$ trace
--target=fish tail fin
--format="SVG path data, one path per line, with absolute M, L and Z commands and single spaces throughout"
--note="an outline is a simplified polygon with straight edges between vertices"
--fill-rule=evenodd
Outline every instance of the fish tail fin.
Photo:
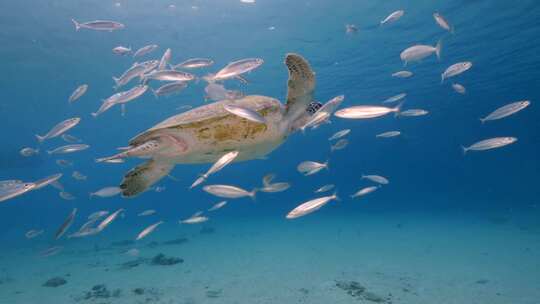
M 78 30 L 82 27 L 81 26 L 76 20 L 72 18 L 71 20 L 73 23 L 75 27 L 76 31 L 80 31 Z
M 393 109 L 394 113 L 394 117 L 399 117 L 401 112 L 401 109 L 404 103 L 403 101 L 401 102 Z
M 403 67 L 407 67 L 407 63 L 409 62 L 405 61 L 404 62 Z
M 463 155 L 467 155 L 466 154 L 468 150 L 469 149 L 463 146 L 461 146 L 463 153 Z
M 478 120 L 480 120 L 482 124 L 484 124 L 486 120 L 485 118 L 481 118 Z
M 46 151 L 48 155 L 54 154 L 53 153 L 53 151 L 49 150 Z
M 156 92 L 152 87 L 151 89 L 152 93 L 157 100 L 158 98 L 158 96 Z
M 249 191 L 249 197 L 254 201 L 256 201 L 256 194 L 259 190 L 258 188 L 254 188 L 250 193 Z
M 113 87 L 114 90 L 118 90 L 121 86 L 119 82 L 120 80 L 120 78 L 117 78 L 113 76 L 112 78 L 115 83 L 115 85 Z
M 96 112 L 92 112 L 91 114 L 95 119 L 98 115 L 98 113 Z
M 342 200 L 338 197 L 337 192 L 338 191 L 335 191 L 332 196 L 333 196 L 333 197 L 336 201 L 340 201 Z
M 435 47 L 435 52 L 438 59 L 439 60 L 441 59 L 442 43 L 442 39 L 440 39 L 437 43 Z
M 39 143 L 41 143 L 45 140 L 45 136 L 41 136 L 36 134 L 37 135 L 35 135 Z
M 441 75 L 441 84 L 443 84 L 445 79 L 444 73 L 442 74 Z
M 329 170 L 329 160 L 328 160 L 324 163 L 326 170 Z

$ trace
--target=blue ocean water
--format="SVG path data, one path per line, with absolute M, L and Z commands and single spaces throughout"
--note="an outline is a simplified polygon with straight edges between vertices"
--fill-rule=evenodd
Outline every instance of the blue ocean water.
M 167 278 L 177 270 L 146 269 L 138 275 L 98 273 L 87 283 L 81 275 L 91 259 L 114 265 L 130 260 L 121 250 L 89 253 L 96 248 L 108 248 L 112 242 L 134 238 L 143 228 L 162 219 L 165 223 L 143 242 L 166 241 L 185 235 L 190 241 L 181 249 L 157 248 L 161 253 L 183 257 L 191 272 L 181 269 L 183 291 L 201 284 L 222 284 L 222 303 L 291 303 L 300 301 L 318 303 L 311 293 L 336 303 L 352 303 L 357 300 L 324 282 L 339 280 L 357 281 L 361 274 L 342 274 L 353 269 L 395 272 L 411 279 L 416 296 L 394 297 L 402 288 L 374 275 L 373 282 L 385 296 L 393 292 L 395 303 L 458 303 L 474 297 L 478 303 L 537 303 L 539 295 L 540 211 L 538 204 L 540 133 L 537 104 L 540 73 L 540 7 L 536 1 L 262 1 L 251 4 L 236 1 L 23 1 L 0 2 L 2 77 L 0 95 L 0 124 L 3 129 L 0 180 L 17 179 L 32 181 L 57 173 L 64 173 L 60 181 L 76 200 L 64 201 L 52 187 L 30 192 L 0 204 L 0 270 L 0 289 L 4 303 L 23 303 L 42 295 L 45 302 L 68 303 L 80 300 L 40 287 L 45 280 L 60 274 L 55 267 L 72 268 L 66 294 L 77 295 L 99 283 L 111 286 L 160 275 Z M 216 71 L 231 61 L 253 57 L 265 59 L 262 66 L 246 75 L 250 84 L 227 80 L 226 87 L 250 94 L 271 96 L 285 103 L 288 73 L 283 61 L 288 52 L 298 53 L 308 60 L 316 74 L 315 101 L 324 102 L 340 94 L 346 97 L 341 107 L 377 103 L 402 92 L 408 93 L 403 107 L 428 109 L 428 116 L 348 120 L 332 117 L 332 122 L 311 131 L 293 134 L 265 160 L 254 160 L 232 164 L 210 178 L 208 183 L 233 184 L 249 190 L 260 186 L 263 175 L 276 173 L 276 180 L 292 183 L 288 191 L 273 194 L 259 193 L 254 202 L 247 198 L 232 200 L 201 226 L 183 226 L 177 222 L 221 200 L 189 185 L 211 165 L 177 165 L 171 173 L 178 181 L 166 177 L 156 185 L 166 188 L 160 192 L 150 190 L 135 198 L 89 198 L 90 192 L 119 184 L 125 172 L 143 161 L 133 158 L 122 164 L 99 164 L 94 159 L 112 154 L 139 133 L 180 112 L 179 106 L 203 106 L 205 81 L 194 82 L 178 95 L 156 99 L 150 92 L 127 105 L 124 117 L 117 106 L 96 118 L 90 116 L 114 92 L 112 76 L 119 76 L 135 62 L 131 56 L 116 56 L 110 50 L 119 45 L 130 46 L 135 50 L 150 43 L 160 47 L 144 59 L 159 59 L 166 48 L 171 48 L 173 64 L 194 57 L 211 58 L 216 62 L 210 67 L 193 72 L 199 76 Z M 73 231 L 94 211 L 126 209 L 126 215 L 97 237 L 53 240 L 54 232 L 75 206 L 79 210 Z M 57 157 L 44 152 L 64 144 L 59 137 L 38 145 L 34 134 L 43 134 L 61 120 L 81 116 L 82 122 L 69 132 L 91 146 L 88 150 Z M 341 201 L 330 203 L 315 213 L 294 221 L 285 220 L 285 215 L 297 205 L 317 196 L 313 191 L 325 184 L 334 183 Z M 443 47 L 440 61 L 434 55 L 404 68 L 398 54 L 413 44 L 435 45 L 441 39 Z M 506 147 L 463 155 L 461 147 L 496 136 L 515 136 L 519 141 Z M 483 124 L 478 120 L 502 105 L 519 100 L 531 100 L 531 106 L 508 118 Z M 167 298 L 179 291 L 164 288 L 154 303 L 204 303 L 213 301 L 203 288 L 192 295 Z M 83 22 L 99 19 L 119 21 L 127 26 L 115 32 L 75 30 L 70 18 Z M 371 183 L 360 178 L 362 174 L 384 174 L 391 182 L 364 198 L 352 201 L 348 196 Z M 329 169 L 305 178 L 295 168 L 303 160 L 329 161 Z M 451 63 L 473 61 L 472 69 L 441 84 L 440 75 Z M 331 153 L 328 137 L 343 128 L 351 128 L 348 147 Z M 452 34 L 437 26 L 431 14 L 438 11 L 455 27 Z M 59 255 L 35 262 L 40 251 L 56 245 L 65 247 Z M 73 104 L 66 102 L 75 88 L 84 82 L 90 86 L 86 94 Z M 379 27 L 380 20 L 399 8 L 406 12 L 397 22 Z M 261 291 L 245 292 L 226 276 L 233 273 L 240 285 L 256 281 Z M 465 289 L 457 291 L 462 273 L 479 273 Z M 19 155 L 22 147 L 39 147 L 41 153 L 30 158 Z M 374 135 L 391 130 L 402 131 L 400 138 L 380 139 Z M 29 229 L 45 229 L 45 234 L 30 241 L 23 236 Z M 407 68 L 415 75 L 406 79 L 393 78 L 391 74 Z M 156 209 L 158 215 L 151 219 L 135 216 L 145 209 Z M 468 92 L 462 96 L 451 89 L 453 82 L 463 83 Z M 301 273 L 315 280 L 304 287 L 296 285 Z M 524 276 L 520 287 L 504 285 L 520 273 Z M 60 158 L 74 162 L 72 167 L 62 169 L 54 161 Z M 31 272 L 18 271 L 16 265 L 37 263 Z M 89 177 L 85 182 L 71 178 L 74 169 Z M 423 285 L 423 278 L 440 278 L 439 285 Z M 345 33 L 345 23 L 357 25 L 358 33 Z M 404 266 L 421 256 L 416 272 Z M 484 256 L 506 253 L 479 266 Z M 112 304 L 131 300 L 128 296 L 108 299 Z M 214 232 L 202 239 L 199 230 L 203 226 Z M 264 278 L 268 271 L 282 280 Z M 23 286 L 29 275 L 33 283 Z M 283 293 L 289 285 L 295 292 Z

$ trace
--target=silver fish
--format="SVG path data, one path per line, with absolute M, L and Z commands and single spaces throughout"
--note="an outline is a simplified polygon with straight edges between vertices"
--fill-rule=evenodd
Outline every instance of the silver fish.
M 452 65 L 447 68 L 441 75 L 441 83 L 443 83 L 445 79 L 456 76 L 468 70 L 472 67 L 472 62 L 468 61 L 464 61 L 466 62 L 460 62 Z
M 346 108 L 336 111 L 334 115 L 339 118 L 352 119 L 364 119 L 380 117 L 386 115 L 390 113 L 399 113 L 401 108 L 401 104 L 393 108 L 378 106 L 363 105 Z
M 145 82 L 151 79 L 155 80 L 166 81 L 174 81 L 176 82 L 181 81 L 185 82 L 186 81 L 190 81 L 195 79 L 194 75 L 189 73 L 173 70 L 156 70 L 144 75 L 143 76 L 143 82 Z
M 55 255 L 59 253 L 63 250 L 63 246 L 52 246 L 54 247 L 50 247 L 43 251 L 39 253 L 39 256 L 43 257 L 47 257 Z
M 60 191 L 64 191 L 64 187 L 58 180 L 54 180 L 54 181 L 50 183 L 51 186 L 56 189 Z
M 326 196 L 314 199 L 301 204 L 289 212 L 286 216 L 287 219 L 294 219 L 311 213 L 318 210 L 329 202 L 333 200 L 340 200 L 335 193 L 330 196 Z
M 125 253 L 130 256 L 135 257 L 139 256 L 140 252 L 138 249 L 134 248 L 127 250 Z
M 343 129 L 333 134 L 328 140 L 332 141 L 333 140 L 341 138 L 349 134 L 351 130 L 352 129 Z
M 310 120 L 302 126 L 300 128 L 302 132 L 307 128 L 311 127 L 314 128 L 323 123 L 328 122 L 331 116 L 341 104 L 344 100 L 344 95 L 340 95 L 335 97 L 328 101 L 323 105 L 312 115 Z
M 305 132 L 305 129 L 310 128 L 314 129 L 326 122 L 328 122 L 331 115 L 329 114 L 330 113 L 317 111 L 316 113 L 312 115 L 308 121 L 303 125 L 299 129 L 303 132 Z
M 132 49 L 130 47 L 118 46 L 114 48 L 113 47 L 112 52 L 115 54 L 123 56 L 130 54 L 132 51 Z
M 78 231 L 67 236 L 69 238 L 73 238 L 84 237 L 97 234 L 100 232 L 98 228 L 90 227 L 84 229 L 82 228 Z
M 209 218 L 204 216 L 193 216 L 189 218 L 184 220 L 181 220 L 180 223 L 185 224 L 196 224 L 205 222 L 209 220 Z
M 404 10 L 399 10 L 395 11 L 389 15 L 383 20 L 380 23 L 380 25 L 385 25 L 383 24 L 391 23 L 396 21 L 404 15 Z
M 400 71 L 396 72 L 391 75 L 392 77 L 401 78 L 408 78 L 414 75 L 413 74 L 413 73 L 409 71 Z
M 45 140 L 53 138 L 61 135 L 65 132 L 74 127 L 79 123 L 81 119 L 78 117 L 74 117 L 76 118 L 71 118 L 63 121 L 54 126 L 45 136 L 35 135 L 39 142 L 43 142 Z
M 73 162 L 67 160 L 61 159 L 59 159 L 55 161 L 57 165 L 58 165 L 65 168 L 73 166 Z
M 55 234 L 55 238 L 56 240 L 62 237 L 72 224 L 75 218 L 77 212 L 77 208 L 74 208 L 72 211 L 64 221 Z
M 376 183 L 381 184 L 385 184 L 383 185 L 389 184 L 389 180 L 386 178 L 382 176 L 378 175 L 362 175 L 361 178 L 363 179 L 367 179 Z
M 434 18 L 437 24 L 442 28 L 452 33 L 453 33 L 453 28 L 449 23 L 440 13 L 436 12 L 433 15 Z
M 150 44 L 152 45 L 147 45 L 138 49 L 134 54 L 133 57 L 141 57 L 150 53 L 157 49 L 159 46 L 155 44 Z
M 47 153 L 50 154 L 63 154 L 76 152 L 88 149 L 91 146 L 84 144 L 70 144 L 72 145 L 67 145 L 56 148 L 52 150 L 48 150 Z
M 238 151 L 232 151 L 225 154 L 218 159 L 206 173 L 201 175 L 191 186 L 190 188 L 193 188 L 204 181 L 212 174 L 216 173 L 235 160 L 239 153 Z
M 383 103 L 391 103 L 396 102 L 406 97 L 408 95 L 405 93 L 401 93 L 394 96 L 390 97 L 383 101 Z
M 352 24 L 347 24 L 346 23 L 345 28 L 347 34 L 352 34 L 357 33 L 359 29 L 358 28 L 356 25 Z
M 329 191 L 335 188 L 335 185 L 333 184 L 329 184 L 325 185 L 321 187 L 314 191 L 316 193 L 321 193 Z
M 147 236 L 151 233 L 160 225 L 164 223 L 163 221 L 160 221 L 156 223 L 149 226 L 142 231 L 137 235 L 136 240 L 140 240 Z
M 24 234 L 27 239 L 31 239 L 36 237 L 44 233 L 44 230 L 30 230 Z
M 12 198 L 16 197 L 25 193 L 35 188 L 35 183 L 26 183 L 22 182 L 20 183 L 15 183 L 8 186 L 7 187 L 4 183 L 4 186 L 0 188 L 0 202 L 2 202 Z
M 328 169 L 328 162 L 322 163 L 311 161 L 305 161 L 300 163 L 297 167 L 298 171 L 306 176 L 314 174 L 325 168 Z
M 223 85 L 214 83 L 209 83 L 205 88 L 206 95 L 205 99 L 209 99 L 214 101 L 218 101 L 226 99 L 229 100 L 235 100 L 240 98 L 244 96 L 242 92 L 234 90 L 230 90 L 226 89 Z
M 248 108 L 243 107 L 234 105 L 232 104 L 227 104 L 223 106 L 226 111 L 230 113 L 253 122 L 264 124 L 266 123 L 266 119 L 262 116 L 257 112 Z
M 29 148 L 30 147 L 26 147 L 20 150 L 20 154 L 25 157 L 28 157 L 33 156 L 39 154 L 39 149 Z
M 376 135 L 377 138 L 387 138 L 399 136 L 402 133 L 399 131 L 386 131 L 388 132 L 381 133 Z
M 497 138 L 492 138 L 480 141 L 475 143 L 468 147 L 463 147 L 462 145 L 463 153 L 466 154 L 469 150 L 476 151 L 480 151 L 498 148 L 511 144 L 517 141 L 517 138 L 513 137 L 495 137 Z
M 497 109 L 488 115 L 484 118 L 479 119 L 483 123 L 487 121 L 490 121 L 504 118 L 511 115 L 516 113 L 522 110 L 530 105 L 530 101 L 529 100 L 525 100 L 523 101 L 519 101 L 508 104 Z
M 124 28 L 125 26 L 124 24 L 113 21 L 103 20 L 98 20 L 82 23 L 77 22 L 75 19 L 71 19 L 75 26 L 76 31 L 77 31 L 82 28 L 87 29 L 89 29 L 99 31 L 109 31 L 111 32 L 115 30 L 119 30 Z
M 98 162 L 105 162 L 110 161 L 116 159 L 120 159 L 128 157 L 135 157 L 146 156 L 150 155 L 155 152 L 160 150 L 163 146 L 159 139 L 154 140 L 149 140 L 136 146 L 129 146 L 124 149 L 125 151 L 116 154 L 112 156 L 108 157 L 99 158 L 94 161 Z
M 158 193 L 160 193 L 166 190 L 166 187 L 158 186 L 156 187 L 154 187 L 153 190 Z
M 88 216 L 88 220 L 98 219 L 103 217 L 109 214 L 109 211 L 98 211 L 94 212 Z
M 173 69 L 192 69 L 206 67 L 211 65 L 215 62 L 213 60 L 204 58 L 192 58 L 174 66 Z
M 124 163 L 125 161 L 126 160 L 120 158 L 118 159 L 113 159 L 105 160 L 102 162 L 113 163 Z
M 139 85 L 130 89 L 130 90 L 117 93 L 104 100 L 97 112 L 91 113 L 92 116 L 96 117 L 109 109 L 113 106 L 117 104 L 123 104 L 131 101 L 143 95 L 147 91 L 149 87 L 146 85 Z
M 331 99 L 324 104 L 317 112 L 318 113 L 327 113 L 330 115 L 334 113 L 344 100 L 344 95 L 340 95 Z
M 83 84 L 83 85 L 78 86 L 70 96 L 68 100 L 69 103 L 71 103 L 77 100 L 83 95 L 85 94 L 88 88 L 88 86 L 87 84 Z
M 429 112 L 425 110 L 421 109 L 408 109 L 410 110 L 406 110 L 399 113 L 398 116 L 412 117 L 421 116 L 429 114 Z
M 442 41 L 438 41 L 435 47 L 427 45 L 415 45 L 408 48 L 401 52 L 400 57 L 404 63 L 405 67 L 409 62 L 418 61 L 427 57 L 435 53 L 438 59 L 440 59 L 441 52 L 442 46 Z
M 78 171 L 75 171 L 72 173 L 72 177 L 77 180 L 87 180 L 87 176 L 84 175 Z
M 331 149 L 331 152 L 338 150 L 342 150 L 343 149 L 348 145 L 349 141 L 346 139 L 339 139 L 335 144 L 331 146 L 330 151 Z
M 34 190 L 40 189 L 59 180 L 62 176 L 61 172 L 44 178 L 36 181 L 34 183 L 35 185 Z
M 74 136 L 67 134 L 62 134 L 61 138 L 66 142 L 71 143 L 78 143 L 82 142 L 82 140 Z
M 104 198 L 107 197 L 111 197 L 119 194 L 122 190 L 118 187 L 106 187 L 94 192 L 90 193 L 90 197 L 96 196 Z
M 219 202 L 215 204 L 210 208 L 209 207 L 208 211 L 214 211 L 220 209 L 226 205 L 227 203 L 227 201 L 222 201 L 220 202 Z
M 148 216 L 152 215 L 156 213 L 156 210 L 152 209 L 148 209 L 148 210 L 143 211 L 138 214 L 139 217 L 144 216 Z
M 239 60 L 230 63 L 210 78 L 214 81 L 218 81 L 228 79 L 251 71 L 262 65 L 264 62 L 264 60 L 259 58 L 249 58 L 245 59 Z
M 354 194 L 350 196 L 352 197 L 350 198 L 354 198 L 358 197 L 363 196 L 372 192 L 376 191 L 379 187 L 375 186 L 370 186 L 372 187 L 366 187 L 359 190 Z
M 249 192 L 245 190 L 234 186 L 226 185 L 208 185 L 203 187 L 204 191 L 211 194 L 215 196 L 226 198 L 239 198 L 248 196 L 255 199 L 256 189 Z
M 266 185 L 262 188 L 259 189 L 259 191 L 268 193 L 272 193 L 281 192 L 287 190 L 289 187 L 290 189 L 290 184 L 285 182 L 281 182 L 277 183 L 273 183 Z
M 59 195 L 62 199 L 67 200 L 72 200 L 76 199 L 73 195 L 67 192 L 63 191 L 59 192 Z
M 466 90 L 464 86 L 458 83 L 453 83 L 452 86 L 453 90 L 458 93 L 461 94 L 465 94 L 466 92 Z
M 159 65 L 159 61 L 155 60 L 152 60 L 140 63 L 135 63 L 118 78 L 112 77 L 115 82 L 115 89 L 118 89 L 127 84 L 133 79 L 137 77 L 142 78 L 144 74 L 148 73 L 154 69 Z
M 171 49 L 169 48 L 168 47 L 162 56 L 157 69 L 160 70 L 165 70 L 171 59 L 172 53 Z
M 124 209 L 120 208 L 122 209 L 119 209 L 113 213 L 111 214 L 100 223 L 97 228 L 100 231 L 102 231 L 116 219 L 120 214 L 120 213 L 124 211 Z
M 180 81 L 178 82 L 174 82 L 166 84 L 162 86 L 155 90 L 151 90 L 156 98 L 162 96 L 167 96 L 172 95 L 178 93 L 187 87 L 187 82 L 184 82 Z

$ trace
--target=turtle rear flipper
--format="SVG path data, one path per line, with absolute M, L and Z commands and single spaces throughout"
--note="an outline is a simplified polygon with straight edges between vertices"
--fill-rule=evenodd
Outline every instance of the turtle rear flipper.
M 313 93 L 315 86 L 315 74 L 312 70 L 308 62 L 300 55 L 291 53 L 286 56 L 285 63 L 289 71 L 288 87 L 286 109 L 286 119 L 293 124 L 298 118 L 302 117 L 312 101 L 313 101 Z
M 169 173 L 174 166 L 171 162 L 155 160 L 152 159 L 132 169 L 128 172 L 126 174 L 120 185 L 123 197 L 133 197 L 143 192 Z

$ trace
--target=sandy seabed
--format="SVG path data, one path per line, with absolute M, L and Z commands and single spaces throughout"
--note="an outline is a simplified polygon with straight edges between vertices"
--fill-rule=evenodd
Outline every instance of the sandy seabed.
M 37 254 L 48 246 L 47 236 L 27 242 L 25 246 L 11 246 L 4 244 L 0 260 L 0 303 L 20 304 L 103 303 L 154 303 L 173 304 L 193 303 L 380 303 L 531 304 L 540 303 L 540 227 L 506 219 L 472 215 L 368 214 L 343 217 L 332 213 L 324 215 L 318 213 L 292 222 L 273 217 L 241 219 L 222 219 L 199 225 L 186 226 L 164 225 L 145 239 L 136 243 L 130 241 L 137 232 L 117 224 L 105 234 L 78 240 L 64 240 L 64 251 L 45 259 Z M 153 258 L 160 253 L 166 257 L 179 258 L 174 265 L 155 265 Z M 43 287 L 45 281 L 56 277 L 65 279 L 66 283 L 56 287 Z M 141 252 L 137 258 L 124 252 L 135 247 Z

